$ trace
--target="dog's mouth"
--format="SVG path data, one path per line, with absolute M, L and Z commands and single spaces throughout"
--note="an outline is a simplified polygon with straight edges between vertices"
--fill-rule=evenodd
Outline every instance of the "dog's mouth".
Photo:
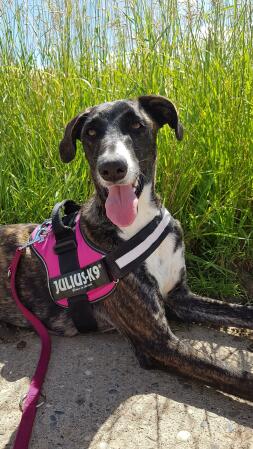
M 143 176 L 140 175 L 133 184 L 114 184 L 107 187 L 108 195 L 105 204 L 106 214 L 110 221 L 119 227 L 126 227 L 132 224 L 137 216 L 138 210 L 138 200 L 141 193 L 143 189 Z

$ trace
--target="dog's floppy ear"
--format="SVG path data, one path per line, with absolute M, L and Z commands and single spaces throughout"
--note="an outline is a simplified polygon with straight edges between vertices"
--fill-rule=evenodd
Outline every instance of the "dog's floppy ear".
M 70 162 L 74 159 L 76 152 L 76 140 L 78 139 L 80 140 L 82 128 L 92 108 L 88 108 L 83 112 L 74 117 L 66 126 L 64 136 L 60 144 L 59 148 L 61 160 L 66 163 Z
M 144 110 L 150 115 L 153 121 L 157 123 L 160 128 L 165 124 L 169 124 L 172 129 L 174 129 L 177 140 L 183 140 L 183 127 L 179 121 L 177 111 L 175 107 L 172 102 L 171 102 L 166 98 L 162 96 L 150 95 L 145 96 L 140 96 L 138 99 L 139 103 Z

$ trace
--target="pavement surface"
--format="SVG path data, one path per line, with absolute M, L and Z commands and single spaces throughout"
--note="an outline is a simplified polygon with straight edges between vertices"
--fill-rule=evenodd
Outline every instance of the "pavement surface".
M 115 332 L 105 334 L 93 334 L 71 338 L 52 337 L 53 351 L 47 376 L 43 389 L 45 397 L 44 403 L 39 407 L 33 432 L 30 449 L 191 449 L 253 449 L 253 404 L 225 394 L 168 373 L 156 371 L 146 371 L 140 368 L 127 342 Z M 38 359 L 40 346 L 39 338 L 32 332 L 16 330 L 2 325 L 0 329 L 0 449 L 11 449 L 20 417 L 19 400 L 26 392 Z M 245 337 L 196 326 L 184 326 L 176 324 L 172 327 L 181 337 L 190 339 L 193 345 L 207 351 L 212 351 L 215 356 L 248 369 L 252 369 L 253 355 L 253 342 L 251 333 Z

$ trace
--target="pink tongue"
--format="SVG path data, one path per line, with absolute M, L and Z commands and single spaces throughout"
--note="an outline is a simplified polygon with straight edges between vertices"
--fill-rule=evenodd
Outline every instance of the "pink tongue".
M 108 188 L 108 196 L 105 205 L 107 217 L 111 220 L 111 222 L 120 227 L 126 227 L 133 223 L 136 217 L 137 213 L 138 199 L 136 196 L 132 186 L 130 185 L 113 185 Z

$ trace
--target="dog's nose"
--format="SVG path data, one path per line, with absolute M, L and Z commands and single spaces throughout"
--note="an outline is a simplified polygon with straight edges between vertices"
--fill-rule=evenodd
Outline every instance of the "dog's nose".
M 98 169 L 99 173 L 104 180 L 112 182 L 119 181 L 125 177 L 127 172 L 128 167 L 126 161 L 122 159 L 117 159 L 119 160 L 108 161 L 104 161 L 99 164 Z

